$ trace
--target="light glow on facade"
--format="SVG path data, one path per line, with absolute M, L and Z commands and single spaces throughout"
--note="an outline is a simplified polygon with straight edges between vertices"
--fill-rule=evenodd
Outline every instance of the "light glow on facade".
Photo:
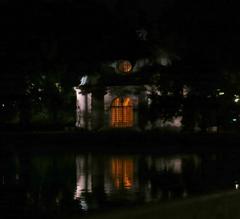
M 239 102 L 240 98 L 240 96 L 238 95 L 234 95 L 234 102 L 237 103 Z
M 83 76 L 80 80 L 80 86 L 86 85 L 88 81 L 88 76 L 84 75 L 86 76 Z
M 86 94 L 80 89 L 76 87 L 74 87 L 74 89 L 76 93 L 76 124 L 75 122 L 76 127 L 82 127 L 89 128 L 91 124 L 90 125 L 90 121 L 89 117 L 91 113 L 91 96 L 90 94 Z

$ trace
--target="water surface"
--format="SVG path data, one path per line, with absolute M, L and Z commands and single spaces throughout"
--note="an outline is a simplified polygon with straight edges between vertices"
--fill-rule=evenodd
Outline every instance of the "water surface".
M 168 155 L 164 154 L 114 153 L 82 153 L 71 151 L 55 151 L 48 152 L 44 151 L 32 152 L 26 151 L 18 152 L 14 150 L 5 150 L 1 155 L 0 163 L 1 171 L 1 209 L 7 212 L 14 212 L 20 215 L 24 214 L 30 217 L 41 217 L 45 215 L 56 217 L 59 215 L 79 214 L 80 215 L 93 211 L 103 211 L 120 207 L 141 205 L 145 203 L 158 202 L 166 202 L 177 199 L 184 199 L 194 196 L 232 189 L 238 189 L 238 180 L 240 180 L 240 154 L 236 153 L 218 153 L 174 154 Z

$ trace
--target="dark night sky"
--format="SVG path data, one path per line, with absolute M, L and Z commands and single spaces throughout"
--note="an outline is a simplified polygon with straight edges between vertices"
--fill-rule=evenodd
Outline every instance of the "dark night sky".
M 135 29 L 143 27 L 149 31 L 149 41 L 159 41 L 162 47 L 170 46 L 182 58 L 192 58 L 191 63 L 206 57 L 210 63 L 227 61 L 229 66 L 238 62 L 238 52 L 240 48 L 240 35 L 239 30 L 240 16 L 236 1 L 213 1 L 163 0 L 159 1 L 153 0 L 89 0 L 85 1 L 71 0 L 62 0 L 16 1 L 6 0 L 0 2 L 1 25 L 0 48 L 0 56 L 4 63 L 2 69 L 13 72 L 34 71 L 41 66 L 42 70 L 47 70 L 55 64 L 76 63 L 83 61 L 120 58 L 122 56 L 133 56 L 137 46 L 134 41 Z

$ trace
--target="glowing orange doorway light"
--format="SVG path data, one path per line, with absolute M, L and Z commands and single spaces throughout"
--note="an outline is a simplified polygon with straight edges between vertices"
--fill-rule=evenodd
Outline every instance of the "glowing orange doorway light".
M 113 100 L 111 106 L 111 126 L 114 127 L 132 127 L 133 125 L 133 105 L 131 100 L 129 97 L 122 99 L 118 97 Z

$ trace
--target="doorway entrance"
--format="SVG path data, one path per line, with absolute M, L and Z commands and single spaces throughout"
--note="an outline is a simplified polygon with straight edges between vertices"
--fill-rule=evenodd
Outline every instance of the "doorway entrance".
M 117 97 L 112 101 L 111 108 L 111 126 L 114 127 L 132 127 L 133 125 L 133 105 L 131 100 L 129 97 L 123 98 Z

